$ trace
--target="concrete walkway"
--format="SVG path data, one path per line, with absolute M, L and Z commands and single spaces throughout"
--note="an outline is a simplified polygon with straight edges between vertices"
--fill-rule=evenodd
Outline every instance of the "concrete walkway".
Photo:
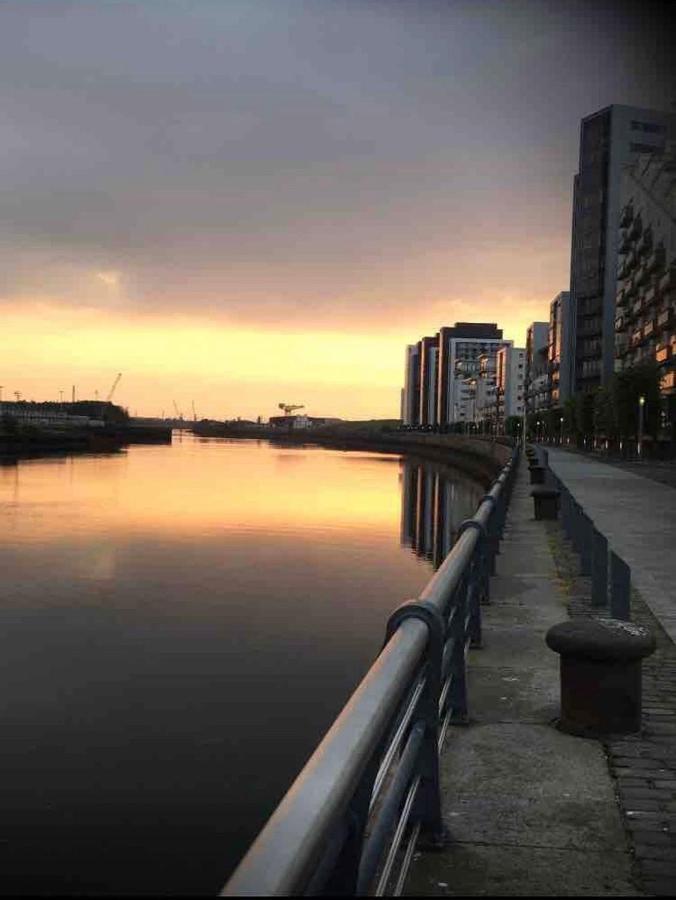
M 543 638 L 550 625 L 567 618 L 566 599 L 558 582 L 544 522 L 534 522 L 527 467 L 522 465 L 515 488 L 496 578 L 491 579 L 492 604 L 484 608 L 484 649 L 471 651 L 469 665 L 470 726 L 450 728 L 442 758 L 442 784 L 445 822 L 452 839 L 443 852 L 415 854 L 406 887 L 407 895 L 626 895 L 640 895 L 631 878 L 632 860 L 602 743 L 561 734 L 553 725 L 559 706 L 558 657 L 547 649 Z
M 671 489 L 646 478 L 565 450 L 548 449 L 550 467 L 562 480 L 608 540 L 611 548 L 631 566 L 632 581 L 672 641 L 676 642 L 676 493 Z

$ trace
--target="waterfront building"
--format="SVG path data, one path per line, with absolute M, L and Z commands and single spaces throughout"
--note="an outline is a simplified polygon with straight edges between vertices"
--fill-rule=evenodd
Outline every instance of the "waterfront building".
M 525 372 L 524 387 L 526 407 L 526 412 L 531 413 L 547 408 L 549 401 L 549 368 L 548 364 L 549 322 L 533 322 L 527 329 L 525 356 Z
M 405 361 L 405 380 L 402 407 L 402 422 L 406 425 L 421 425 L 444 428 L 450 424 L 473 421 L 475 417 L 472 403 L 474 395 L 473 379 L 479 374 L 479 358 L 486 353 L 494 359 L 500 347 L 511 346 L 512 342 L 503 339 L 502 332 L 495 323 L 456 323 L 456 325 L 442 327 L 437 334 L 425 337 L 416 344 L 407 346 Z
M 525 362 L 526 352 L 525 348 L 518 348 L 512 346 L 499 348 L 496 357 L 495 377 L 497 418 L 499 427 L 504 428 L 504 424 L 507 418 L 515 416 L 522 417 L 524 410 L 524 396 Z
M 478 358 L 479 369 L 475 381 L 475 405 L 474 420 L 477 425 L 483 425 L 493 424 L 497 421 L 496 386 L 497 352 L 495 353 L 484 353 Z
M 438 359 L 439 333 L 430 337 L 424 337 L 420 343 L 420 390 L 419 423 L 423 425 L 437 425 L 436 410 L 436 399 L 438 387 Z
M 676 421 L 676 193 L 676 145 L 671 141 L 662 155 L 643 154 L 624 169 L 622 181 L 622 201 L 618 249 L 620 261 L 618 272 L 617 313 L 615 324 L 616 370 L 655 358 L 661 369 L 660 388 L 668 421 Z
M 573 335 L 573 320 L 571 294 L 566 291 L 558 294 L 551 302 L 548 332 L 548 373 L 549 379 L 548 392 L 548 405 L 555 408 L 560 407 L 572 396 L 572 375 L 574 354 Z
M 420 392 L 420 354 L 421 344 L 407 345 L 405 359 L 405 376 L 402 421 L 404 425 L 414 425 L 419 424 Z
M 500 347 L 512 343 L 503 339 L 503 331 L 494 323 L 471 323 L 461 322 L 452 327 L 442 327 L 439 332 L 439 379 L 437 397 L 437 422 L 443 426 L 465 420 L 462 415 L 464 408 L 465 388 L 460 386 L 460 382 L 468 377 L 467 363 L 476 363 L 481 355 L 488 353 L 494 357 Z
M 571 290 L 574 312 L 574 345 L 573 392 L 588 391 L 608 380 L 614 369 L 614 345 L 618 234 L 622 169 L 643 153 L 662 153 L 673 116 L 667 113 L 620 105 L 611 105 L 582 119 L 580 131 L 579 166 L 574 182 L 571 263 Z

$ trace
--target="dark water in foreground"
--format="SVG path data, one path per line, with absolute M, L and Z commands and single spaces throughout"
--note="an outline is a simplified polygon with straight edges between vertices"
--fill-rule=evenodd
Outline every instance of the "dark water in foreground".
M 473 512 L 483 491 L 460 475 L 384 456 L 309 448 L 284 449 L 257 442 L 199 441 L 175 438 L 174 447 L 136 447 L 121 455 L 31 461 L 0 468 L 0 716 L 0 892 L 5 893 L 202 893 L 214 896 L 378 652 L 389 611 L 420 590 L 451 543 L 456 525 Z

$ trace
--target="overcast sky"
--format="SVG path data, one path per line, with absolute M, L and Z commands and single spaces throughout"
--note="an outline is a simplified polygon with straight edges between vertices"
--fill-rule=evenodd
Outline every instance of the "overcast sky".
M 3 382 L 20 381 L 33 317 L 52 316 L 74 330 L 99 318 L 118 330 L 182 323 L 231 336 L 241 333 L 389 336 L 400 369 L 404 342 L 459 319 L 499 321 L 519 343 L 528 320 L 546 317 L 546 303 L 568 283 L 572 177 L 576 169 L 580 117 L 613 102 L 668 108 L 676 96 L 669 60 L 674 38 L 659 15 L 667 6 L 593 2 L 522 0 L 193 0 L 0 2 L 0 304 L 11 319 L 18 354 Z M 396 383 L 386 411 L 378 399 L 372 413 L 397 413 Z M 51 365 L 65 371 L 69 353 Z

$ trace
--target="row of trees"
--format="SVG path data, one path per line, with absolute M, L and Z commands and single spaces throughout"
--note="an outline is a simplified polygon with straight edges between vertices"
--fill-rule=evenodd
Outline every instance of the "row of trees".
M 659 389 L 660 379 L 659 367 L 651 360 L 614 374 L 608 383 L 590 392 L 577 394 L 562 406 L 529 414 L 527 418 L 527 431 L 531 437 L 542 440 L 559 441 L 566 438 L 581 447 L 589 446 L 600 439 L 612 446 L 636 439 L 639 432 L 640 398 L 643 397 L 643 420 L 642 433 L 644 437 L 657 438 L 662 426 L 662 408 Z M 521 426 L 517 419 L 509 419 L 506 424 L 507 433 L 518 435 Z

